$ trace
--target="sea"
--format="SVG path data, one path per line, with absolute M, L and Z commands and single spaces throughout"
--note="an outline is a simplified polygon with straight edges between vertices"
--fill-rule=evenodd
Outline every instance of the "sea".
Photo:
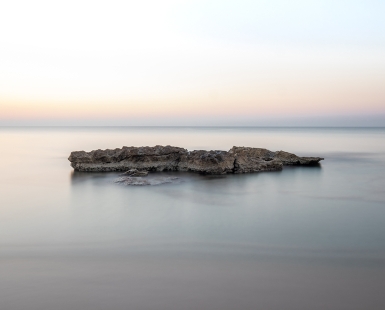
M 337 310 L 385 309 L 385 128 L 177 127 L 0 127 L 0 310 L 197 310 L 257 309 L 280 310 Z M 318 167 L 285 167 L 282 171 L 232 175 L 209 176 L 185 172 L 158 172 L 151 175 L 178 178 L 179 182 L 149 186 L 125 186 L 114 182 L 120 173 L 74 172 L 68 160 L 71 151 L 155 145 L 169 145 L 183 147 L 189 150 L 228 150 L 233 146 L 261 147 L 274 151 L 282 150 L 302 156 L 317 156 L 325 158 Z

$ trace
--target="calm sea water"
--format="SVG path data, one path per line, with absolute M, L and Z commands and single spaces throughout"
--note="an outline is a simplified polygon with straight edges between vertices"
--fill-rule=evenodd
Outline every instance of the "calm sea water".
M 385 309 L 385 128 L 335 128 L 0 128 L 0 310 L 57 310 L 80 309 L 84 310 L 225 309 Z M 282 171 L 242 175 L 206 176 L 190 173 L 163 173 L 159 175 L 179 175 L 183 183 L 141 187 L 123 187 L 112 182 L 118 173 L 74 173 L 67 159 L 71 151 L 150 145 L 156 144 L 181 146 L 190 149 L 230 149 L 233 145 L 257 147 L 293 152 L 299 155 L 326 157 L 321 166 L 286 168 Z

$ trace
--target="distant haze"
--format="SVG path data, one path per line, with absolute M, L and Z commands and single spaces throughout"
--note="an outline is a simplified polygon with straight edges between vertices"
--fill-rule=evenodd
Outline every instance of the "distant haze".
M 121 126 L 125 125 L 252 126 L 385 126 L 385 1 L 376 0 L 354 1 L 286 1 L 282 0 L 258 1 L 168 1 L 38 1 L 15 1 L 2 3 L 0 11 L 0 126 L 25 125 L 52 125 Z

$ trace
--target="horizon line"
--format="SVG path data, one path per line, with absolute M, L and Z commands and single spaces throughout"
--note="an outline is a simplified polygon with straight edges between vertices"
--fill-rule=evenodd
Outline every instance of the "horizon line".
M 188 125 L 184 126 L 176 125 L 136 125 L 132 126 L 128 125 L 0 125 L 0 128 L 104 128 L 165 128 L 385 128 L 385 126 L 252 126 L 244 125 L 246 126 L 230 125 L 212 125 L 214 126 L 206 125 Z

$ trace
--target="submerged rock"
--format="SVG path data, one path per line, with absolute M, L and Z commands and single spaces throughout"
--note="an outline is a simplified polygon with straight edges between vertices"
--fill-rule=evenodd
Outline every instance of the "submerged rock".
M 208 174 L 245 173 L 264 171 L 274 171 L 281 170 L 284 165 L 313 165 L 324 159 L 320 157 L 300 157 L 294 154 L 282 151 L 275 152 L 262 148 L 240 147 L 235 146 L 228 151 L 207 151 L 203 150 L 189 151 L 178 147 L 158 145 L 154 147 L 125 147 L 112 150 L 97 150 L 89 152 L 81 151 L 72 152 L 69 158 L 72 167 L 78 171 L 127 171 L 123 173 L 129 177 L 138 177 L 147 175 L 148 171 L 190 171 Z M 135 182 L 130 180 L 127 182 Z
M 127 171 L 122 174 L 123 175 L 125 175 L 133 177 L 147 176 L 148 175 L 148 171 L 143 170 L 131 169 Z
M 178 177 L 162 177 L 149 179 L 145 179 L 141 177 L 120 177 L 113 182 L 118 183 L 128 186 L 138 186 L 155 185 L 159 185 L 169 183 L 179 183 L 180 181 Z

